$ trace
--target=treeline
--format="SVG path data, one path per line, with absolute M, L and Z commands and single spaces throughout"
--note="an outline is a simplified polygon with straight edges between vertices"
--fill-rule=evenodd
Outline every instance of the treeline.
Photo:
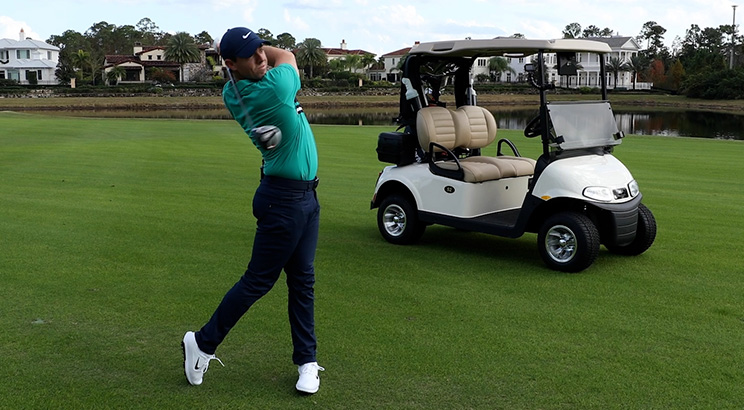
M 742 36 L 735 34 L 735 27 L 731 25 L 721 25 L 716 28 L 701 28 L 693 23 L 683 38 L 675 37 L 671 49 L 664 44 L 664 36 L 667 30 L 653 20 L 644 24 L 639 35 L 635 37 L 642 48 L 638 56 L 626 64 L 610 69 L 634 73 L 637 81 L 652 82 L 656 88 L 694 98 L 717 99 L 744 99 L 744 72 L 742 56 Z M 583 30 L 577 22 L 566 26 L 563 34 L 565 38 L 590 37 L 607 37 L 613 35 L 613 31 L 608 28 L 601 30 L 594 26 L 590 26 Z
M 738 35 L 732 40 L 736 28 L 732 25 L 722 25 L 716 28 L 702 28 L 693 23 L 683 37 L 676 37 L 671 48 L 665 45 L 664 38 L 667 30 L 653 20 L 644 24 L 636 40 L 642 48 L 639 55 L 624 63 L 618 62 L 611 70 L 632 72 L 635 81 L 652 82 L 656 88 L 693 97 L 715 99 L 744 98 L 744 73 L 742 57 L 742 36 Z M 98 85 L 106 82 L 102 74 L 106 54 L 130 55 L 135 42 L 147 46 L 162 46 L 181 62 L 187 62 L 195 46 L 213 44 L 214 38 L 206 31 L 193 35 L 186 33 L 169 34 L 164 32 L 150 18 L 143 18 L 135 25 L 118 26 L 104 22 L 96 23 L 83 33 L 69 30 L 59 35 L 52 35 L 46 42 L 61 48 L 57 76 L 61 83 L 69 83 L 73 77 L 84 83 Z M 266 27 L 256 31 L 259 36 L 272 42 L 275 46 L 295 51 L 299 66 L 303 68 L 308 79 L 316 79 L 314 83 L 321 84 L 320 78 L 337 83 L 342 82 L 352 84 L 362 76 L 362 68 L 384 63 L 371 54 L 351 55 L 328 62 L 319 39 L 310 38 L 298 43 L 290 33 L 273 34 Z M 618 34 L 614 30 L 590 25 L 584 28 L 578 23 L 571 23 L 565 27 L 562 35 L 566 38 L 610 37 Z

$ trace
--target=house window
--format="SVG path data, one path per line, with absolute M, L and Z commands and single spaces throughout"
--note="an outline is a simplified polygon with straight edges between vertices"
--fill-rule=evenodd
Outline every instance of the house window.
M 162 56 L 161 55 L 157 55 L 157 60 L 161 60 L 162 58 Z
M 152 55 L 148 55 L 148 60 L 152 60 Z
M 5 72 L 4 70 L 0 70 L 0 79 L 5 79 L 6 77 Z
M 47 58 L 48 60 L 52 60 L 52 53 L 51 51 L 47 51 Z
M 30 50 L 16 50 L 16 58 L 19 59 L 30 59 Z
M 4 60 L 5 61 L 9 60 L 9 52 L 6 50 L 0 50 L 0 60 Z

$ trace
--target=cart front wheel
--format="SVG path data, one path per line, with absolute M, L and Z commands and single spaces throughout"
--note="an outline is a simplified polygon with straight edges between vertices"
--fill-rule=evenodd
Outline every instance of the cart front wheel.
M 578 272 L 587 268 L 595 261 L 599 253 L 600 239 L 598 230 L 589 218 L 582 214 L 574 212 L 563 212 L 552 216 L 544 223 L 538 233 L 538 246 L 540 255 L 546 265 L 552 269 L 564 272 Z

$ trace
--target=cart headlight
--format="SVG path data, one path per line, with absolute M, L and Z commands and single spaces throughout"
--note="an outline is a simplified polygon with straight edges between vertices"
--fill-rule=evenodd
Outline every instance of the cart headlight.
M 629 184 L 628 186 L 631 197 L 636 197 L 639 193 L 640 192 L 639 190 L 638 183 L 634 180 L 632 180 Z
M 599 201 L 611 201 L 614 199 L 614 195 L 612 189 L 605 187 L 586 187 L 583 191 L 583 195 L 588 198 Z

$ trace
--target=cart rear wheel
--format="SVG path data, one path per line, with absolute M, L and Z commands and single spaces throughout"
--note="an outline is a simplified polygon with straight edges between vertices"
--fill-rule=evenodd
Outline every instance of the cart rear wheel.
M 586 269 L 595 261 L 599 253 L 600 239 L 598 230 L 589 218 L 582 214 L 574 212 L 563 212 L 552 216 L 545 222 L 538 233 L 538 246 L 540 255 L 546 265 L 552 269 L 565 272 L 576 272 Z

